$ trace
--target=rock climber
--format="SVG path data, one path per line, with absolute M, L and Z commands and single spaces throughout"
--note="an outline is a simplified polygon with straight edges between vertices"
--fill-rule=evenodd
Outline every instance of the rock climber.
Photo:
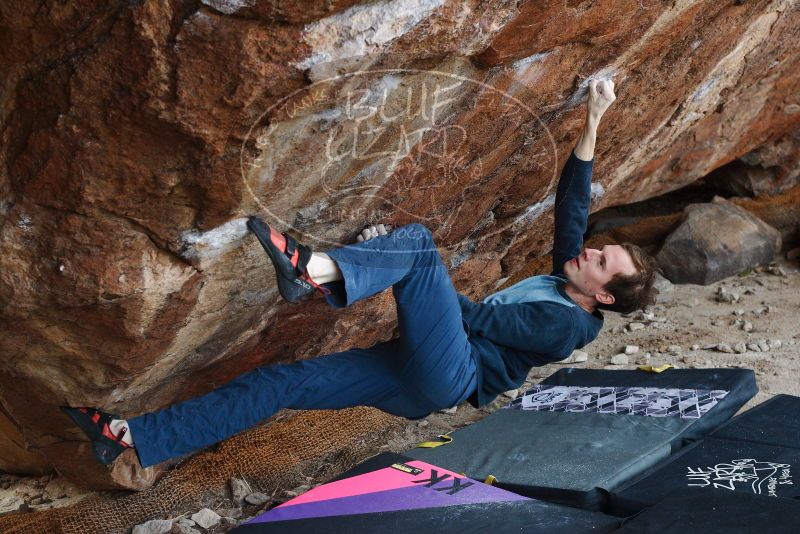
M 355 348 L 289 364 L 267 365 L 253 370 L 204 395 L 126 420 L 95 408 L 63 408 L 91 440 L 98 460 L 108 465 L 127 448 L 134 448 L 143 468 L 201 449 L 257 424 L 282 409 L 338 409 L 356 406 L 370 406 L 413 420 L 466 401 L 482 407 L 503 392 L 520 387 L 532 367 L 559 361 L 595 339 L 603 324 L 602 309 L 628 313 L 652 302 L 655 262 L 634 245 L 606 245 L 600 249 L 582 248 L 587 224 L 596 133 L 601 117 L 615 100 L 613 80 L 591 80 L 588 89 L 587 114 L 582 132 L 562 171 L 556 193 L 552 275 L 532 276 L 477 303 L 455 290 L 428 228 L 414 223 L 387 232 L 384 225 L 366 227 L 357 243 L 325 252 L 315 252 L 254 216 L 246 224 L 262 245 L 276 271 L 278 287 L 284 299 L 297 303 L 319 290 L 332 307 L 345 307 L 392 287 L 397 309 L 399 337 L 364 349 Z

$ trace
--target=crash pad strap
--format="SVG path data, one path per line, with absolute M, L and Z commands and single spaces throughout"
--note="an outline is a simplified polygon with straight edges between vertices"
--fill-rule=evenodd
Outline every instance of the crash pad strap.
M 660 373 L 674 367 L 670 364 L 664 364 L 659 366 L 645 365 L 637 367 L 638 370 L 646 372 L 655 373 Z
M 419 448 L 435 448 L 452 442 L 453 438 L 449 435 L 449 431 L 448 433 L 436 436 L 443 441 L 428 441 L 421 443 L 416 446 Z

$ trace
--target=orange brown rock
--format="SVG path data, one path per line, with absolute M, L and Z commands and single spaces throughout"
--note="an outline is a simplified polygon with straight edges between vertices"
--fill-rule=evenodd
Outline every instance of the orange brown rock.
M 255 366 L 313 356 L 390 336 L 394 315 L 388 294 L 335 313 L 318 300 L 297 309 L 281 302 L 262 252 L 244 228 L 244 216 L 256 212 L 320 249 L 351 241 L 366 222 L 424 222 L 434 230 L 460 290 L 479 297 L 550 250 L 554 181 L 574 142 L 583 116 L 582 100 L 589 77 L 614 76 L 620 96 L 601 127 L 595 171 L 598 188 L 593 210 L 645 199 L 680 187 L 753 150 L 766 149 L 778 167 L 797 150 L 768 150 L 800 125 L 799 6 L 790 0 L 650 2 L 407 0 L 369 2 L 183 1 L 106 2 L 6 1 L 0 9 L 0 111 L 3 125 L 0 146 L 0 387 L 3 420 L 33 453 L 25 466 L 5 462 L 0 469 L 18 471 L 57 469 L 74 480 L 85 465 L 84 483 L 92 487 L 142 487 L 153 482 L 154 473 L 120 474 L 94 465 L 86 444 L 57 410 L 57 405 L 93 405 L 130 417 L 206 391 Z M 7 436 L 0 440 L 0 458 L 15 458 L 23 447 Z

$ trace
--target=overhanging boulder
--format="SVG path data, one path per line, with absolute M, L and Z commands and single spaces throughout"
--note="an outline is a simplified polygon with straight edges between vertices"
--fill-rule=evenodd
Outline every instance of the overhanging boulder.
M 794 88 L 800 85 L 800 51 L 795 43 L 800 11 L 792 1 L 649 3 L 644 10 L 640 1 L 587 3 L 450 0 L 405 0 L 361 2 L 232 2 L 15 1 L 3 2 L 0 102 L 0 348 L 0 405 L 23 442 L 5 441 L 12 448 L 36 450 L 48 465 L 91 487 L 141 487 L 155 476 L 96 466 L 86 443 L 56 408 L 61 404 L 92 405 L 130 417 L 196 395 L 259 365 L 307 357 L 384 339 L 394 320 L 391 299 L 381 297 L 335 314 L 318 301 L 296 308 L 281 303 L 262 251 L 244 231 L 243 216 L 255 212 L 289 228 L 320 250 L 346 242 L 367 222 L 425 222 L 433 229 L 459 289 L 476 297 L 550 249 L 553 180 L 576 139 L 588 78 L 616 77 L 619 97 L 599 133 L 594 209 L 639 200 L 691 183 L 718 166 L 796 131 L 800 115 Z M 366 99 L 358 117 L 352 114 L 358 95 Z M 795 152 L 781 150 L 771 167 Z

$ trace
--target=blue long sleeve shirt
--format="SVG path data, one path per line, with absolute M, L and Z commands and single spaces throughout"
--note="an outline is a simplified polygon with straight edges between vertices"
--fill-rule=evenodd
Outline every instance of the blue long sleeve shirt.
M 564 263 L 580 254 L 587 225 L 591 196 L 591 184 L 593 161 L 583 161 L 571 153 L 561 173 L 555 198 L 555 227 L 553 251 L 553 269 L 550 276 L 533 276 L 489 297 L 479 304 L 462 295 L 458 296 L 464 324 L 467 329 L 477 372 L 477 390 L 468 401 L 475 406 L 482 406 L 489 403 L 502 392 L 517 388 L 522 384 L 531 368 L 565 359 L 576 349 L 584 346 L 596 338 L 603 324 L 603 315 L 598 311 L 589 313 L 575 303 L 563 289 L 567 279 L 563 270 Z

